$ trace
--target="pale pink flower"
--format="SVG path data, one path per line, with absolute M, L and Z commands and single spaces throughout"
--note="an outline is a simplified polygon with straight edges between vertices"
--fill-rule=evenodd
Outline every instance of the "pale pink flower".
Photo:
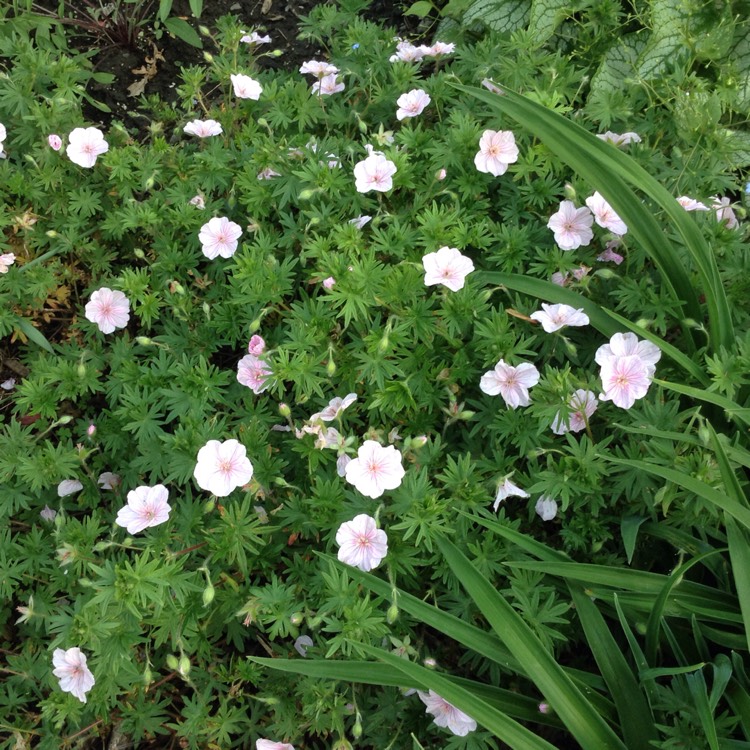
M 327 290 L 331 290 L 335 284 L 336 282 L 335 278 L 333 277 L 328 277 L 322 281 L 322 283 L 323 287 Z
M 390 62 L 402 61 L 407 62 L 415 62 L 421 60 L 424 56 L 424 51 L 421 46 L 416 46 L 405 40 L 400 40 L 397 45 L 397 52 L 389 58 Z
M 379 152 L 375 152 L 354 166 L 355 186 L 358 192 L 365 193 L 371 190 L 384 192 L 392 189 L 393 185 L 392 177 L 397 171 L 396 165 Z
M 241 384 L 246 386 L 252 390 L 256 395 L 265 391 L 270 384 L 272 371 L 264 360 L 251 354 L 246 354 L 238 363 L 237 379 Z
M 451 54 L 455 51 L 455 43 L 446 43 L 437 41 L 430 47 L 420 46 L 423 52 L 424 56 L 434 57 L 438 57 Z
M 270 167 L 266 167 L 257 174 L 257 180 L 267 180 L 277 176 L 282 176 L 277 172 Z
M 637 143 L 642 141 L 640 137 L 636 132 L 627 132 L 622 134 L 618 134 L 611 131 L 606 131 L 605 133 L 597 134 L 597 137 L 606 142 L 612 143 L 614 145 L 619 147 L 628 145 L 633 142 Z
M 385 531 L 377 528 L 375 519 L 365 514 L 360 514 L 350 521 L 342 524 L 337 531 L 335 541 L 339 545 L 338 560 L 367 572 L 378 566 L 387 553 L 387 536 Z
M 339 477 L 345 477 L 346 473 L 346 467 L 350 462 L 352 460 L 351 457 L 345 454 L 338 455 L 336 466 L 337 466 L 337 473 Z
M 120 526 L 126 528 L 128 534 L 136 534 L 147 528 L 162 524 L 168 520 L 171 508 L 167 501 L 170 494 L 164 485 L 158 484 L 152 487 L 146 486 L 140 486 L 128 493 L 126 505 L 118 511 L 115 523 Z
M 248 33 L 244 31 L 240 32 L 244 35 L 240 38 L 240 42 L 248 44 L 258 45 L 271 43 L 271 37 L 268 35 L 261 36 L 256 30 L 248 34 Z
M 564 287 L 568 285 L 570 273 L 566 272 L 565 273 L 559 272 L 554 272 L 551 277 L 551 282 L 561 287 Z
M 426 706 L 426 711 L 434 717 L 434 722 L 437 726 L 448 728 L 454 735 L 465 737 L 469 732 L 474 731 L 477 727 L 476 721 L 444 699 L 431 689 L 428 693 L 417 691 L 419 697 Z
M 102 472 L 96 481 L 101 486 L 103 490 L 114 490 L 121 484 L 121 477 L 118 475 L 111 472 Z
M 730 198 L 724 197 L 712 196 L 712 204 L 711 208 L 715 211 L 717 221 L 722 224 L 728 229 L 736 229 L 740 226 L 733 209 Z
M 603 392 L 599 397 L 602 401 L 610 400 L 616 405 L 625 409 L 631 408 L 635 401 L 645 396 L 651 383 L 653 372 L 649 370 L 649 365 L 642 359 L 634 354 L 624 356 L 615 356 L 607 359 L 601 367 L 601 376 Z
M 246 99 L 258 100 L 263 89 L 260 83 L 251 77 L 243 74 L 231 74 L 230 77 L 235 95 L 239 98 Z
M 547 227 L 553 231 L 555 241 L 561 250 L 569 251 L 589 244 L 593 237 L 592 227 L 594 218 L 588 207 L 576 208 L 573 202 L 565 200 L 560 203 L 559 210 L 550 217 Z
M 304 63 L 299 70 L 301 74 L 312 74 L 319 78 L 330 75 L 334 75 L 340 72 L 336 66 L 324 61 L 311 60 Z
M 205 210 L 205 199 L 201 194 L 197 194 L 189 201 L 189 205 L 192 205 L 196 207 L 201 210 Z
M 246 455 L 246 448 L 236 440 L 232 439 L 226 441 L 210 440 L 198 451 L 197 464 L 194 470 L 194 476 L 199 486 L 204 489 L 219 497 L 224 497 L 228 495 L 236 488 L 246 484 L 250 481 L 253 475 L 253 467 Z
M 517 161 L 519 153 L 512 131 L 502 131 L 484 130 L 479 142 L 479 150 L 474 159 L 475 166 L 481 172 L 499 176 L 505 173 L 509 164 Z
M 6 128 L 3 123 L 0 123 L 0 144 L 2 144 L 5 140 L 7 136 L 7 132 Z M 2 146 L 0 146 L 0 151 L 2 150 Z
M 361 215 L 351 219 L 347 222 L 353 225 L 358 229 L 362 229 L 369 221 L 371 221 L 372 217 L 368 215 Z
M 46 504 L 44 508 L 40 513 L 40 517 L 44 520 L 49 522 L 53 522 L 57 515 L 57 511 L 51 508 Z
M 507 364 L 501 359 L 496 365 L 494 369 L 485 373 L 480 380 L 480 390 L 489 395 L 501 395 L 509 408 L 515 409 L 519 406 L 527 406 L 530 402 L 529 389 L 538 383 L 540 375 L 536 367 L 529 363 L 522 363 L 516 367 Z
M 89 321 L 96 323 L 102 333 L 108 334 L 119 328 L 124 328 L 129 320 L 130 303 L 127 298 L 122 292 L 103 287 L 92 293 L 90 300 L 85 307 L 85 316 Z
M 557 435 L 561 435 L 569 431 L 574 432 L 579 432 L 585 429 L 590 418 L 597 409 L 598 403 L 594 393 L 588 390 L 577 389 L 572 395 L 568 401 L 568 406 L 570 410 L 567 423 L 559 411 L 553 421 L 551 427 L 552 431 Z
M 86 128 L 76 128 L 68 135 L 68 145 L 65 152 L 72 162 L 84 168 L 90 168 L 94 166 L 98 156 L 108 151 L 109 147 L 101 131 L 93 126 Z
M 442 284 L 453 292 L 458 291 L 464 287 L 466 276 L 475 269 L 471 259 L 461 254 L 457 248 L 443 246 L 436 252 L 426 254 L 421 260 L 425 271 L 424 282 L 427 286 Z
M 624 260 L 623 256 L 615 251 L 621 243 L 618 238 L 607 243 L 604 252 L 597 256 L 597 260 L 603 262 L 613 262 L 617 265 L 620 265 Z
M 343 446 L 344 440 L 341 434 L 335 428 L 331 427 L 323 429 L 320 425 L 317 430 L 314 428 L 310 431 L 318 436 L 315 442 L 315 448 L 319 450 L 328 449 L 339 449 Z
M 681 196 L 676 199 L 683 209 L 688 212 L 695 211 L 710 211 L 709 207 L 702 203 L 688 196 Z
M 11 253 L 4 253 L 0 255 L 0 273 L 4 274 L 8 272 L 10 266 L 14 264 L 16 259 L 15 254 Z
M 341 81 L 337 81 L 337 74 L 330 74 L 322 77 L 312 85 L 311 92 L 314 94 L 319 94 L 320 96 L 329 95 L 343 91 L 345 88 L 345 84 Z
M 357 394 L 353 393 L 349 393 L 344 397 L 335 397 L 329 401 L 328 405 L 320 412 L 314 414 L 309 418 L 311 422 L 319 419 L 326 422 L 332 421 L 340 416 L 342 412 L 357 400 Z
M 218 256 L 225 258 L 233 257 L 237 249 L 238 240 L 242 233 L 241 227 L 226 217 L 215 217 L 201 227 L 198 237 L 202 245 L 202 252 L 208 259 L 214 259 Z
M 654 344 L 645 340 L 639 340 L 633 332 L 615 333 L 611 338 L 609 344 L 605 344 L 596 349 L 595 360 L 601 367 L 609 358 L 636 355 L 648 365 L 649 375 L 654 375 L 656 363 L 661 359 L 661 350 Z
M 379 498 L 385 490 L 391 490 L 399 487 L 405 474 L 401 461 L 401 453 L 393 446 L 382 447 L 378 442 L 371 440 L 366 440 L 358 451 L 357 458 L 350 461 L 346 468 L 346 481 L 355 486 L 358 491 L 371 498 Z
M 48 143 L 51 148 L 56 151 L 60 150 L 62 146 L 62 140 L 59 135 L 55 134 L 50 134 L 48 137 Z
M 536 513 L 540 516 L 543 521 L 551 521 L 556 517 L 558 509 L 558 505 L 556 501 L 549 496 L 543 495 L 538 500 L 535 507 Z
M 584 326 L 589 324 L 589 319 L 582 309 L 576 309 L 568 305 L 562 304 L 551 304 L 541 303 L 542 311 L 538 311 L 534 312 L 530 315 L 531 319 L 538 321 L 542 326 L 545 332 L 550 333 L 557 331 L 566 326 Z
M 595 220 L 598 225 L 620 236 L 626 234 L 628 230 L 626 225 L 620 218 L 607 201 L 597 191 L 591 196 L 586 199 L 586 204 L 593 214 Z
M 87 658 L 77 646 L 66 650 L 58 648 L 53 653 L 53 673 L 59 680 L 60 689 L 70 693 L 83 703 L 87 702 L 86 694 L 95 684 L 94 674 L 87 668 Z
M 252 355 L 257 357 L 261 355 L 265 350 L 266 346 L 264 339 L 260 336 L 256 334 L 252 336 L 249 342 L 248 347 L 248 352 Z
M 399 97 L 397 101 L 398 108 L 396 114 L 398 121 L 420 115 L 431 100 L 430 96 L 424 91 L 420 89 L 413 89 Z
M 256 750 L 295 750 L 292 744 L 272 741 L 265 739 L 258 739 L 256 742 Z
M 88 427 L 86 431 L 88 437 L 91 438 L 96 434 L 97 429 L 95 424 L 91 423 Z
M 73 479 L 68 479 L 60 482 L 57 487 L 57 493 L 59 497 L 64 497 L 78 492 L 82 490 L 83 486 L 80 481 Z
M 571 272 L 575 280 L 579 281 L 585 277 L 590 271 L 592 269 L 584 264 L 582 264 Z
M 438 181 L 444 181 L 447 175 L 447 172 L 445 168 L 441 168 L 436 173 L 434 178 Z
M 528 498 L 529 494 L 505 477 L 501 484 L 498 486 L 493 506 L 493 511 L 497 511 L 501 502 L 503 502 L 507 497 L 514 496 L 518 496 L 524 498 Z
M 209 119 L 204 121 L 195 119 L 184 126 L 183 131 L 188 134 L 203 138 L 214 136 L 221 134 L 223 131 L 221 124 L 213 119 Z

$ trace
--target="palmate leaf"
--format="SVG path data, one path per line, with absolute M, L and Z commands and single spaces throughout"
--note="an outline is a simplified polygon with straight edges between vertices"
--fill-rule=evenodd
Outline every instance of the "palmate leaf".
M 480 100 L 496 111 L 507 114 L 519 122 L 537 137 L 555 154 L 601 193 L 628 226 L 630 234 L 649 256 L 660 271 L 662 281 L 676 303 L 680 304 L 685 317 L 700 321 L 703 316 L 697 293 L 684 266 L 683 260 L 652 211 L 628 185 L 632 185 L 647 196 L 664 211 L 670 223 L 679 234 L 695 266 L 707 304 L 711 350 L 718 350 L 721 346 L 730 347 L 734 340 L 733 324 L 727 299 L 713 254 L 697 225 L 670 193 L 630 157 L 596 137 L 570 120 L 506 88 L 496 87 L 502 95 L 476 88 L 453 84 L 459 90 Z M 687 324 L 682 322 L 686 347 L 693 351 L 697 348 L 693 332 Z

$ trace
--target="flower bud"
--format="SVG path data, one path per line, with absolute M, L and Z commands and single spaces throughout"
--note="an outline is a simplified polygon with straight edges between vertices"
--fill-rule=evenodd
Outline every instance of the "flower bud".
M 288 404 L 281 402 L 278 407 L 278 410 L 281 416 L 288 418 L 291 416 L 291 410 Z
M 279 49 L 275 49 L 269 54 L 273 57 L 277 58 L 283 55 L 283 50 Z
M 70 423 L 73 419 L 73 417 L 69 415 L 64 415 L 57 420 L 57 425 L 65 425 Z
M 143 346 L 151 346 L 155 344 L 152 339 L 144 336 L 137 336 L 135 339 L 136 343 Z
M 87 370 L 85 366 L 82 362 L 77 365 L 76 372 L 78 377 L 83 379 L 86 375 Z
M 290 621 L 292 625 L 297 626 L 301 625 L 304 621 L 304 617 L 303 613 L 299 612 L 294 612 L 290 617 Z
M 331 377 L 335 374 L 336 370 L 336 365 L 333 359 L 329 359 L 329 360 L 326 366 L 326 372 L 329 377 Z
M 95 424 L 91 423 L 87 429 L 87 435 L 89 438 L 93 437 L 96 433 L 97 428 Z
M 203 511 L 204 514 L 208 514 L 214 512 L 217 503 L 213 500 L 209 500 L 204 504 Z
M 564 191 L 563 191 L 565 199 L 571 201 L 576 201 L 576 191 L 570 183 L 566 183 L 564 187 Z
M 426 444 L 428 440 L 426 435 L 421 435 L 411 439 L 410 446 L 413 449 L 418 449 L 422 447 Z
M 355 739 L 359 739 L 362 735 L 363 731 L 362 723 L 360 719 L 359 714 L 357 719 L 352 729 L 352 734 Z
M 203 25 L 199 25 L 198 28 L 199 33 L 204 36 L 210 36 L 210 31 L 207 27 Z
M 394 624 L 398 618 L 399 614 L 399 610 L 396 604 L 392 604 L 388 609 L 386 615 L 386 619 L 388 624 Z
M 204 589 L 202 597 L 203 603 L 204 608 L 210 605 L 214 599 L 215 595 L 215 589 L 213 585 L 209 583 L 209 585 Z
M 55 238 L 59 236 L 59 234 L 54 230 L 49 230 L 45 232 L 45 235 L 50 238 Z
M 262 322 L 260 317 L 259 317 L 254 320 L 251 323 L 249 327 L 249 332 L 252 334 L 259 330 L 261 323 Z
M 434 669 L 437 667 L 437 663 L 435 659 L 431 657 L 428 657 L 423 660 L 423 665 L 429 669 Z
M 210 52 L 204 51 L 203 54 L 204 59 L 208 64 L 212 63 L 214 59 L 213 54 L 212 56 Z
M 191 664 L 188 656 L 182 655 L 179 660 L 178 665 L 178 670 L 181 676 L 186 677 L 189 675 L 191 668 Z
M 549 704 L 543 702 L 538 705 L 538 709 L 540 713 L 545 714 L 549 714 L 551 709 L 550 708 Z
M 353 750 L 353 746 L 344 738 L 339 738 L 337 742 L 333 745 L 332 750 Z
M 166 657 L 166 663 L 168 667 L 172 670 L 176 671 L 178 669 L 179 665 L 177 657 L 171 654 Z
M 389 347 L 389 336 L 387 332 L 382 338 L 379 343 L 378 348 L 378 353 L 385 353 Z
M 308 188 L 301 191 L 298 196 L 299 200 L 305 201 L 309 200 L 314 196 L 316 191 Z
M 145 257 L 145 252 L 140 248 L 135 248 L 133 252 L 137 259 L 144 260 L 146 256 Z
M 146 686 L 149 686 L 153 681 L 153 675 L 149 665 L 147 664 L 144 671 L 143 676 L 143 681 Z

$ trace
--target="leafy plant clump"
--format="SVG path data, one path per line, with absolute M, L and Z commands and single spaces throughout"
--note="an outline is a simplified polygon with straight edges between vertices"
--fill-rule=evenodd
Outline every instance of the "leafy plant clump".
M 90 64 L 69 54 L 60 27 L 0 34 L 9 65 L 0 82 L 1 308 L 0 479 L 1 748 L 63 748 L 97 737 L 149 746 L 295 748 L 497 748 L 712 748 L 749 746 L 750 516 L 747 491 L 750 352 L 742 126 L 725 90 L 669 70 L 650 84 L 622 79 L 623 106 L 604 108 L 582 82 L 584 37 L 531 43 L 524 29 L 468 41 L 463 32 L 419 45 L 365 20 L 344 3 L 317 7 L 301 31 L 328 51 L 296 72 L 263 68 L 264 40 L 230 15 L 220 21 L 206 65 L 184 68 L 175 105 L 143 97 L 139 110 L 151 123 L 142 142 L 116 122 L 104 132 L 81 116 Z

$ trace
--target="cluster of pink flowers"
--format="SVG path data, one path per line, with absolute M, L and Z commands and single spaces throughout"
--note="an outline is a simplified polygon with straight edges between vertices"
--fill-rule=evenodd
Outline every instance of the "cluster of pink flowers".
M 304 63 L 300 68 L 300 73 L 312 75 L 317 79 L 313 84 L 311 89 L 312 93 L 320 96 L 329 95 L 343 91 L 345 87 L 344 83 L 338 80 L 339 69 L 335 66 L 325 61 L 311 60 Z

